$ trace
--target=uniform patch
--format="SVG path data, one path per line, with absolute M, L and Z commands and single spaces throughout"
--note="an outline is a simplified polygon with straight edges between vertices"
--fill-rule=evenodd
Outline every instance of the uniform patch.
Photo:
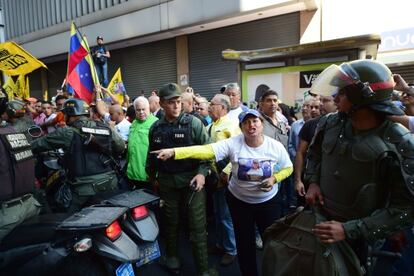
M 15 134 L 6 134 L 5 137 L 6 143 L 8 143 L 9 147 L 14 150 L 22 148 L 29 147 L 30 145 L 24 133 L 17 133 Z
M 13 156 L 16 162 L 19 162 L 30 159 L 33 157 L 33 154 L 31 150 L 29 149 L 22 151 L 13 153 Z
M 110 131 L 107 129 L 100 129 L 94 128 L 82 127 L 81 129 L 83 133 L 87 133 L 101 135 L 108 136 L 110 135 Z

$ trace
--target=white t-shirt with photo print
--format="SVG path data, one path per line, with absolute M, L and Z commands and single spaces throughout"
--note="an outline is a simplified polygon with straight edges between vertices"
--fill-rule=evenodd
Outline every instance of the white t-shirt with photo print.
M 284 168 L 293 166 L 286 150 L 281 143 L 266 136 L 264 138 L 263 144 L 258 147 L 250 147 L 245 143 L 243 134 L 217 142 L 212 145 L 217 162 L 228 157 L 232 164 L 232 175 L 229 181 L 229 191 L 238 199 L 251 204 L 261 203 L 269 200 L 277 194 L 279 186 L 275 184 L 269 192 L 265 192 L 260 189 L 260 182 Z

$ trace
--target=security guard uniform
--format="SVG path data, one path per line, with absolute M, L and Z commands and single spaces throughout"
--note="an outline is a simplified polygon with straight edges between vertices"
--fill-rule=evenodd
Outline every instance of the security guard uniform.
M 163 209 L 166 221 L 166 266 L 171 269 L 180 269 L 178 242 L 180 218 L 180 210 L 185 209 L 188 213 L 188 220 L 193 254 L 197 270 L 200 274 L 207 273 L 208 269 L 207 241 L 206 226 L 205 191 L 195 192 L 192 197 L 192 192 L 189 187 L 191 179 L 198 174 L 203 174 L 205 177 L 209 172 L 210 162 L 195 160 L 172 160 L 162 161 L 157 159 L 156 156 L 150 154 L 147 160 L 147 172 L 152 180 L 156 175 L 159 185 L 160 196 L 165 202 Z M 200 120 L 189 114 L 182 112 L 174 122 L 170 122 L 165 119 L 165 116 L 153 124 L 150 130 L 149 137 L 149 150 L 151 151 L 166 148 L 179 147 L 195 145 L 202 145 L 209 142 L 209 138 L 204 126 Z M 160 98 L 164 99 L 168 98 L 179 97 L 180 93 L 177 84 L 169 84 L 160 89 Z
M 93 121 L 84 116 L 88 113 L 88 107 L 82 100 L 76 99 L 70 99 L 65 101 L 63 111 L 68 118 L 77 116 L 76 120 L 68 124 L 68 127 L 60 128 L 53 132 L 32 142 L 32 146 L 34 153 L 63 148 L 65 153 L 64 158 L 64 166 L 68 172 L 66 184 L 70 186 L 72 194 L 72 202 L 68 211 L 75 211 L 82 207 L 90 198 L 98 193 L 109 192 L 117 189 L 117 178 L 114 168 L 114 161 L 112 157 L 122 153 L 125 148 L 125 143 L 118 134 L 103 123 Z

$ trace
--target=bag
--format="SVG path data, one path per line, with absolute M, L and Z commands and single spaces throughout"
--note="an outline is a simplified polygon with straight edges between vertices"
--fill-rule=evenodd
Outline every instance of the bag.
M 278 220 L 265 231 L 264 236 L 264 250 L 262 268 L 262 275 L 266 276 L 283 275 L 316 275 L 320 276 L 349 275 L 363 275 L 358 259 L 348 244 L 344 241 L 329 245 L 321 243 L 317 237 L 313 234 L 312 229 L 320 220 L 317 214 L 306 210 L 289 215 Z

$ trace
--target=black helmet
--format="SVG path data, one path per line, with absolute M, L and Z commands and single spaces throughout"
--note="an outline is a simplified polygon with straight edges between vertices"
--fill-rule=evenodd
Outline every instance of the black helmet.
M 382 63 L 372 60 L 359 60 L 341 64 L 340 66 L 332 65 L 325 69 L 312 84 L 311 92 L 315 94 L 326 96 L 330 96 L 334 95 L 341 90 L 345 93 L 348 99 L 353 105 L 353 109 L 358 109 L 359 107 L 368 106 L 373 109 L 378 111 L 396 115 L 403 115 L 403 111 L 394 105 L 391 100 L 391 95 L 393 91 L 394 83 L 392 74 L 388 67 Z
M 2 92 L 0 88 L 0 115 L 2 115 L 6 110 L 8 101 L 8 97 L 6 93 Z
M 86 103 L 86 102 L 80 99 L 76 99 L 72 98 L 74 99 L 69 99 L 64 102 L 62 110 L 67 116 L 73 116 L 88 115 L 89 113 L 89 107 Z
M 11 118 L 20 118 L 24 116 L 26 112 L 25 105 L 26 104 L 22 101 L 18 100 L 12 100 L 7 103 L 6 111 L 7 115 Z

